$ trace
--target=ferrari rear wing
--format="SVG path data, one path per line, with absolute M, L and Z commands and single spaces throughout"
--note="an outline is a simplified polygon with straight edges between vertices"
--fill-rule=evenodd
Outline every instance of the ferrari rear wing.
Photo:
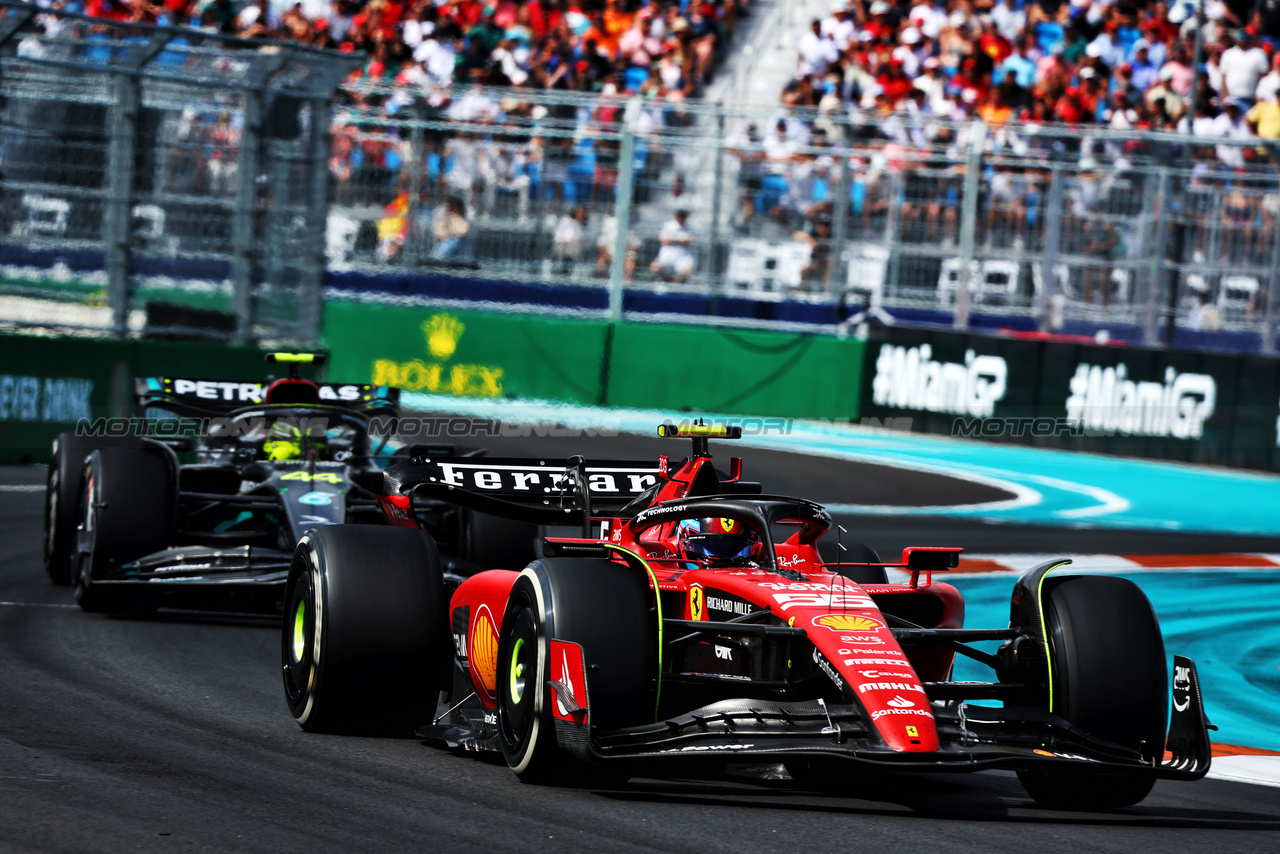
M 414 496 L 433 498 L 488 514 L 545 524 L 578 524 L 598 511 L 611 515 L 657 486 L 661 478 L 659 465 L 647 461 L 587 460 L 579 456 L 562 461 L 551 459 L 442 456 L 418 458 L 389 466 L 384 473 L 384 496 L 392 501 L 383 501 L 390 518 L 390 507 L 407 506 L 407 500 Z

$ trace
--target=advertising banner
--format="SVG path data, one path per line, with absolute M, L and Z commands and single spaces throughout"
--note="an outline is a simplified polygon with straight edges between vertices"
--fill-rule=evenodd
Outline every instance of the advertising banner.
M 73 429 L 80 420 L 133 415 L 134 377 L 177 375 L 226 380 L 261 381 L 270 371 L 260 350 L 223 344 L 155 341 L 123 341 L 77 337 L 0 335 L 0 463 L 43 462 L 48 458 L 51 441 L 61 432 Z
M 329 377 L 336 381 L 395 385 L 408 392 L 474 397 L 519 398 L 589 405 L 605 405 L 687 412 L 849 419 L 858 417 L 863 341 L 811 334 L 644 323 L 609 324 L 595 319 L 445 310 L 428 307 L 381 306 L 334 300 L 325 307 L 325 340 L 331 352 Z
M 1269 469 L 1275 467 L 1280 413 L 1280 375 L 1275 358 L 1109 346 L 919 329 L 888 328 L 878 331 L 868 343 L 862 414 L 880 424 L 966 438 L 1221 465 Z

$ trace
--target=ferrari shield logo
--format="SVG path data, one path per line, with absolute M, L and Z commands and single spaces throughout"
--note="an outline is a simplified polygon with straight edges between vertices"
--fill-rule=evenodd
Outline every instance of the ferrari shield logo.
M 699 621 L 704 619 L 705 609 L 705 600 L 703 588 L 698 585 L 694 585 L 689 589 L 688 606 L 690 620 Z

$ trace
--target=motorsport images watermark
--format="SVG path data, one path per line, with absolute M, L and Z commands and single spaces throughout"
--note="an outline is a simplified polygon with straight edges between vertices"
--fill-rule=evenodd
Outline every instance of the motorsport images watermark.
M 319 436 L 331 429 L 350 429 L 351 421 L 320 416 L 268 416 L 260 410 L 241 416 L 216 416 L 200 418 L 152 417 L 122 417 L 80 418 L 74 432 L 76 436 L 89 437 L 142 436 L 161 439 L 172 438 L 252 439 L 271 431 L 286 430 L 295 435 Z M 374 438 L 419 441 L 423 439 L 528 438 L 607 438 L 619 436 L 624 432 L 618 424 L 513 423 L 495 419 L 458 416 L 410 416 L 401 417 L 377 416 L 368 419 L 367 433 Z M 744 436 L 787 435 L 793 431 L 795 419 L 743 417 L 715 419 L 715 426 L 740 427 Z
M 1115 427 L 1092 426 L 1094 422 L 1085 421 L 1078 417 L 1001 417 L 975 418 L 957 417 L 952 422 L 949 436 L 958 438 L 989 439 L 1024 438 L 1065 438 L 1127 436 L 1144 434 Z M 913 425 L 912 417 L 894 417 L 888 418 L 862 417 L 858 426 L 875 431 L 911 432 Z

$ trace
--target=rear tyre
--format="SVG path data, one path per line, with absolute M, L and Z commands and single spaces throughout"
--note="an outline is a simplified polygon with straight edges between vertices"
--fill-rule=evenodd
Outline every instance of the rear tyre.
M 1126 579 L 1097 576 L 1072 576 L 1050 581 L 1044 604 L 1052 667 L 1052 694 L 1047 704 L 1052 711 L 1096 738 L 1137 750 L 1149 762 L 1163 756 L 1168 697 L 1166 665 L 1162 636 L 1150 602 L 1137 586 Z M 1154 786 L 1154 778 L 1021 769 L 1017 774 L 1025 790 L 1038 804 L 1055 809 L 1104 810 L 1128 807 L 1143 800 Z
M 462 558 L 484 569 L 496 568 L 518 570 L 536 559 L 535 542 L 539 534 L 539 528 L 536 524 L 465 510 L 462 516 Z
M 883 566 L 853 566 L 849 567 L 839 567 L 839 573 L 859 584 L 882 585 L 888 583 L 887 572 Z M 837 560 L 855 563 L 863 563 L 876 564 L 880 563 L 881 559 L 876 551 L 868 546 L 858 543 L 850 543 Z
M 500 743 L 507 763 L 524 782 L 560 785 L 618 783 L 625 778 L 558 747 L 557 727 L 572 726 L 553 718 L 555 695 L 550 686 L 549 648 L 551 639 L 578 643 L 582 648 L 588 683 L 590 729 L 603 730 L 642 724 L 654 720 L 654 680 L 656 673 L 656 613 L 650 609 L 651 594 L 647 580 L 630 567 L 606 561 L 582 559 L 544 559 L 530 564 L 513 586 L 503 618 L 498 647 L 497 718 Z
M 429 719 L 453 658 L 446 627 L 444 589 L 439 556 L 434 541 L 420 531 L 386 526 L 340 525 L 316 528 L 306 534 L 296 548 L 286 588 L 282 648 L 285 697 L 291 713 L 304 731 L 351 734 L 410 735 L 414 726 Z
M 167 460 L 158 453 L 141 448 L 113 447 L 92 451 L 83 469 L 79 505 L 80 526 L 77 532 L 77 564 L 74 579 L 75 599 L 86 612 L 139 615 L 153 612 L 159 606 L 159 594 L 142 583 L 102 584 L 123 577 L 122 565 L 167 546 L 174 536 L 175 483 Z
M 133 438 L 80 437 L 67 431 L 59 435 L 53 443 L 48 467 L 46 497 L 44 513 L 44 564 L 50 580 L 57 586 L 70 586 L 78 566 L 76 558 L 77 540 L 77 526 L 81 520 L 78 514 L 79 502 L 86 457 L 93 449 L 107 447 L 139 447 L 140 443 Z

